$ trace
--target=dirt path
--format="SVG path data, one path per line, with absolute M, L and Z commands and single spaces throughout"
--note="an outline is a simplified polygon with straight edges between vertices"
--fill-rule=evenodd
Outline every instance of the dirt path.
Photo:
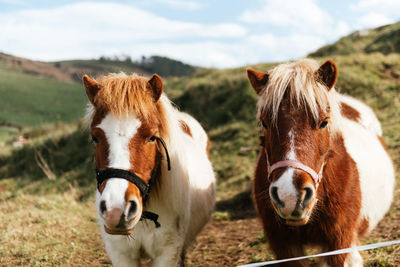
M 252 218 L 250 219 L 243 219 L 231 221 L 224 221 L 212 220 L 205 228 L 188 253 L 186 261 L 188 266 L 233 266 L 247 263 L 253 261 L 258 261 L 266 259 L 265 255 L 269 255 L 266 250 L 266 245 L 263 238 L 261 226 L 257 219 Z
M 228 220 L 218 220 L 214 219 L 209 223 L 198 237 L 195 244 L 189 249 L 186 259 L 187 266 L 234 266 L 254 262 L 264 261 L 274 259 L 273 255 L 269 250 L 262 233 L 262 228 L 260 222 L 255 218 L 246 218 L 248 219 Z M 396 212 L 392 212 L 385 217 L 377 227 L 362 243 L 370 243 L 387 241 L 400 239 L 400 208 L 391 208 Z M 400 266 L 400 245 L 399 245 L 362 252 L 365 266 L 375 266 L 396 267 Z M 316 249 L 308 253 L 316 253 Z

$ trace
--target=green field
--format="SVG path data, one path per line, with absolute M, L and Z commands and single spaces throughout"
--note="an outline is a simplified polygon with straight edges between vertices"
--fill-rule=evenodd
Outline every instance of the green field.
M 86 101 L 83 88 L 79 83 L 61 82 L 28 74 L 3 71 L 0 67 L 0 119 L 4 126 L 0 128 L 0 140 L 8 140 L 3 142 L 4 152 L 0 157 L 0 266 L 47 266 L 74 265 L 97 266 L 109 265 L 99 234 L 93 202 L 95 189 L 93 170 L 93 152 L 88 140 L 86 128 L 77 120 L 82 116 Z M 179 107 L 195 116 L 205 127 L 211 139 L 211 158 L 218 181 L 216 210 L 212 220 L 188 254 L 187 266 L 228 266 L 264 260 L 273 259 L 255 216 L 251 201 L 250 189 L 258 150 L 258 137 L 260 130 L 255 119 L 257 97 L 247 81 L 245 67 L 232 69 L 218 70 L 202 69 L 189 76 L 178 78 L 167 78 L 165 91 Z M 339 70 L 338 91 L 357 97 L 372 107 L 383 125 L 384 137 L 398 170 L 400 163 L 400 54 L 368 53 L 361 52 L 347 55 L 332 54 L 331 58 L 337 63 Z M 396 186 L 394 204 L 388 214 L 373 233 L 363 243 L 400 239 L 400 187 Z M 366 266 L 400 266 L 400 245 L 362 253 Z M 21 148 L 11 150 L 10 143 L 19 132 L 32 138 L 30 143 Z M 276 64 L 260 64 L 252 67 L 265 72 Z M 328 57 L 317 58 L 321 63 Z M 400 178 L 397 174 L 397 185 Z
M 0 71 L 0 96 L 0 106 L 2 107 L 0 111 L 0 122 L 6 122 L 14 125 L 23 126 L 38 126 L 44 123 L 48 122 L 67 121 L 76 120 L 84 114 L 84 106 L 86 102 L 83 88 L 79 83 L 63 82 L 52 79 L 39 77 L 26 74 L 7 71 Z

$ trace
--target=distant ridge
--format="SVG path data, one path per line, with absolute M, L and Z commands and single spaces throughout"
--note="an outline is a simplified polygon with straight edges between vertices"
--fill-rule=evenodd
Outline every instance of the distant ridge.
M 116 57 L 111 58 L 105 57 L 100 57 L 99 59 L 79 60 L 74 60 L 51 62 L 36 61 L 3 53 L 0 52 L 0 69 L 5 69 L 30 75 L 51 78 L 61 81 L 80 81 L 83 74 L 88 74 L 95 77 L 112 72 L 123 72 L 130 73 L 135 72 L 140 74 L 149 75 L 157 73 L 163 77 L 174 76 L 188 76 L 195 72 L 198 68 L 184 63 L 180 61 L 160 56 L 142 57 L 139 61 L 134 61 L 129 57 L 120 58 Z
M 88 60 L 74 60 L 54 62 L 54 66 L 63 69 L 65 69 L 70 72 L 72 78 L 76 80 L 80 80 L 84 73 L 95 77 L 100 75 L 104 75 L 113 72 L 123 72 L 130 73 L 134 72 L 140 74 L 149 75 L 156 73 L 163 77 L 174 76 L 178 77 L 191 75 L 195 72 L 197 68 L 188 64 L 183 63 L 183 62 L 165 57 L 159 56 L 142 57 L 140 60 L 134 61 L 129 57 L 118 58 L 118 57 L 109 58 L 103 56 L 98 59 Z
M 372 29 L 362 30 L 358 30 L 340 39 L 336 42 L 332 44 L 324 46 L 309 54 L 310 57 L 324 57 L 334 55 L 347 55 L 357 53 L 370 53 L 379 52 L 383 54 L 400 53 L 400 22 L 387 25 Z

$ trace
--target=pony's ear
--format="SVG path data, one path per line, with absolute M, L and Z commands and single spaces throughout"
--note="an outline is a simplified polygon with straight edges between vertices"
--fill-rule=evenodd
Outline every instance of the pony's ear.
M 163 84 L 162 80 L 160 76 L 156 74 L 153 74 L 153 75 L 148 82 L 150 88 L 154 99 L 154 102 L 157 102 L 159 99 L 162 93 L 163 89 Z
M 250 82 L 252 86 L 259 96 L 263 88 L 265 88 L 268 82 L 269 76 L 267 73 L 262 72 L 254 70 L 255 69 L 248 68 L 247 71 L 247 75 Z
M 320 67 L 317 71 L 317 75 L 319 80 L 327 86 L 328 90 L 330 90 L 335 84 L 337 79 L 338 73 L 337 67 L 333 61 L 329 59 L 323 64 Z
M 100 88 L 97 82 L 92 79 L 87 75 L 85 74 L 82 79 L 83 81 L 84 87 L 88 98 L 91 103 L 94 104 L 94 98 L 100 89 Z

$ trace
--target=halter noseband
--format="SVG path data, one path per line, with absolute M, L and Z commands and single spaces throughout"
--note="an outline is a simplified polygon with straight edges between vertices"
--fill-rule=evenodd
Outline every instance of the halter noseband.
M 317 174 L 313 169 L 308 166 L 305 165 L 298 161 L 294 160 L 285 160 L 274 163 L 271 167 L 267 157 L 268 173 L 268 178 L 269 178 L 273 171 L 279 168 L 289 167 L 301 170 L 309 174 L 313 179 L 314 180 L 316 189 L 318 188 L 320 182 L 321 182 L 324 164 L 323 164 L 319 173 Z M 266 150 L 265 153 L 267 153 Z
M 129 171 L 121 169 L 113 168 L 108 168 L 96 169 L 97 188 L 99 189 L 101 184 L 106 180 L 112 178 L 117 178 L 124 179 L 136 185 L 140 192 L 143 200 L 143 205 L 145 205 L 147 201 L 153 184 L 156 178 L 159 171 L 160 166 L 158 163 L 152 171 L 149 183 L 146 183 L 140 176 L 136 175 L 133 171 Z M 159 215 L 152 212 L 147 211 L 143 211 L 142 214 L 141 219 L 147 219 L 152 220 L 155 224 L 157 228 L 160 227 L 158 220 Z M 167 160 L 167 166 L 169 172 L 171 170 L 169 154 L 165 143 L 163 139 L 159 137 L 155 137 L 157 141 L 161 143 L 165 151 L 166 156 Z

